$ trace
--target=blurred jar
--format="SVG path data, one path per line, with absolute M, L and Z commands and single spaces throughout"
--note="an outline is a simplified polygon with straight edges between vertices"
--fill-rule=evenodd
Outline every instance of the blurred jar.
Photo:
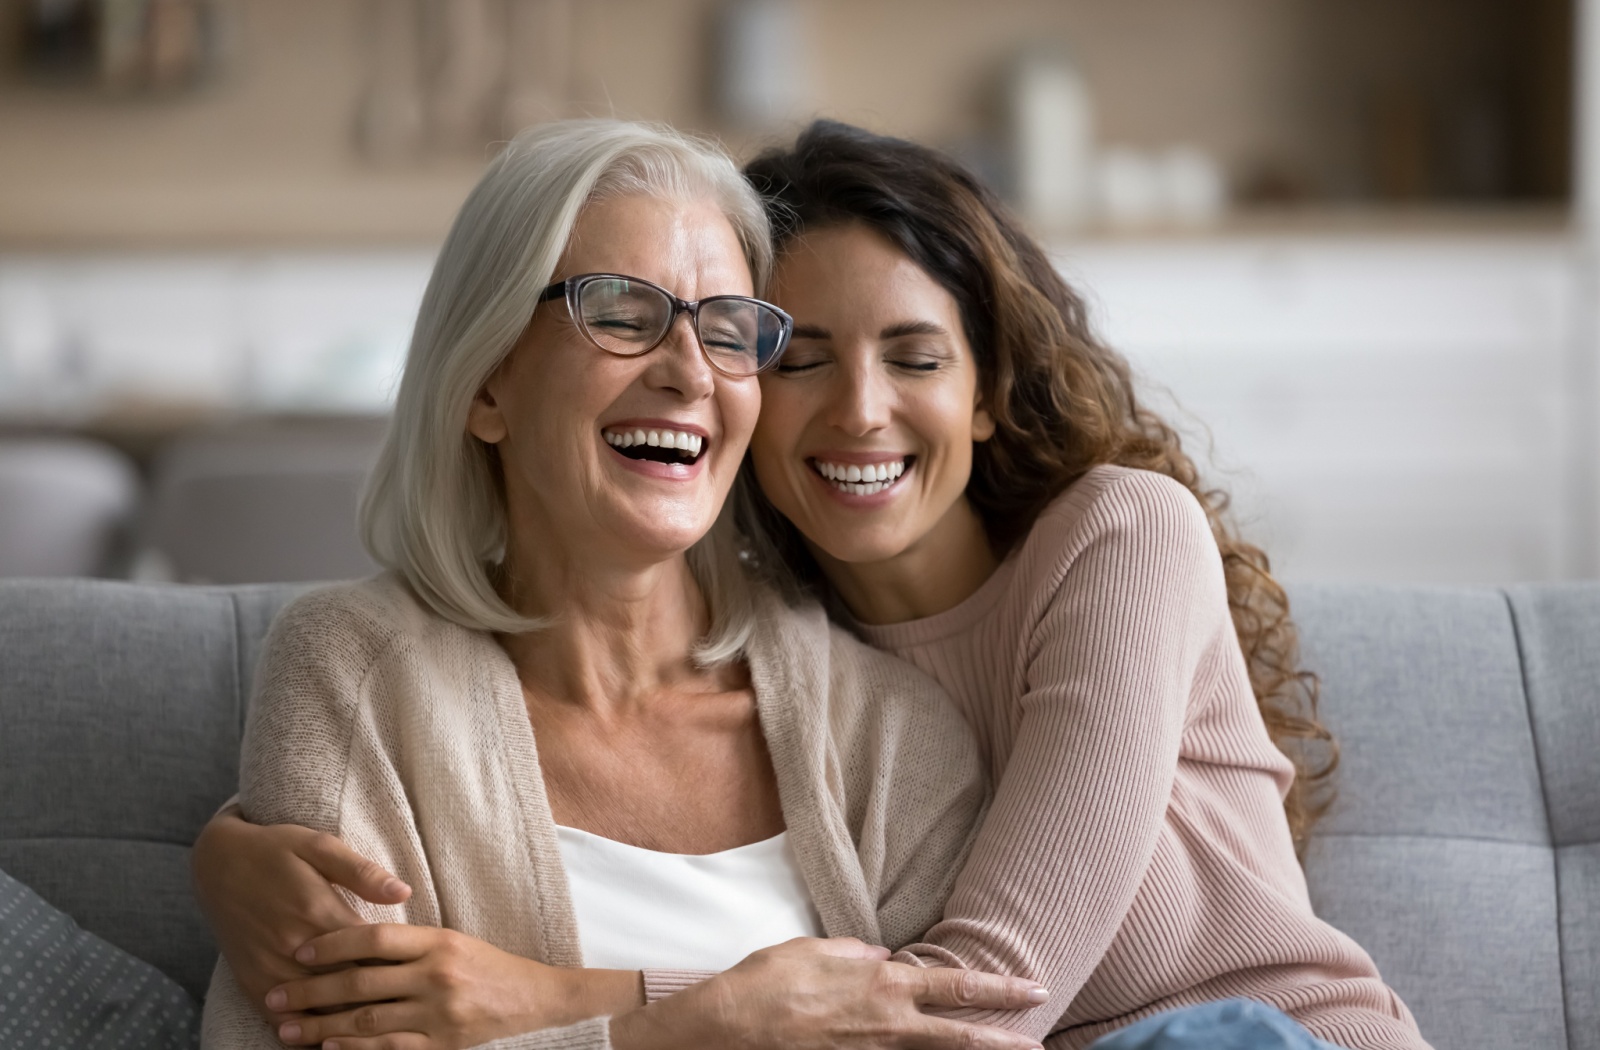
M 1009 136 L 1017 201 L 1024 214 L 1045 228 L 1068 230 L 1086 226 L 1094 215 L 1095 137 L 1092 96 L 1078 66 L 1060 53 L 1027 52 L 1015 61 L 1008 79 Z

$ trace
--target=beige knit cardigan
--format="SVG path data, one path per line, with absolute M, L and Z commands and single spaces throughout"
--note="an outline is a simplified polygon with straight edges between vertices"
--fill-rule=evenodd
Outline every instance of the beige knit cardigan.
M 354 905 L 368 921 L 444 925 L 548 965 L 583 965 L 574 914 L 522 690 L 513 664 L 491 635 L 451 623 L 422 605 L 398 576 L 387 575 L 305 596 L 281 612 L 267 640 L 245 731 L 240 798 L 245 817 L 258 824 L 293 823 L 332 833 L 408 882 L 415 892 L 403 906 Z M 758 625 L 745 650 L 762 729 L 776 772 L 782 811 L 805 881 L 828 934 L 894 946 L 914 941 L 938 919 L 986 803 L 984 776 L 970 733 L 940 688 L 928 676 L 832 627 L 817 606 L 796 609 L 763 594 Z M 219 961 L 205 1007 L 202 1043 L 207 1048 L 275 1048 L 280 1045 Z M 495 1048 L 608 1048 L 607 1018 L 495 1041 Z

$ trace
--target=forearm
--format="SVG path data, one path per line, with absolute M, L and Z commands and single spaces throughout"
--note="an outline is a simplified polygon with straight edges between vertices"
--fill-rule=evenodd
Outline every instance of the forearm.
M 551 1017 L 552 1025 L 572 1024 L 580 1021 L 620 1015 L 646 1004 L 645 982 L 639 971 L 596 969 L 568 970 L 564 1009 Z
M 1219 575 L 1207 566 L 1203 521 L 1172 528 L 1185 542 L 1151 545 L 1144 528 L 1124 534 L 1109 530 L 1080 553 L 1031 635 L 1032 656 L 1015 703 L 1022 714 L 990 809 L 940 922 L 908 950 L 921 965 L 955 966 L 1031 978 L 1050 988 L 1053 1002 L 1067 1004 L 1080 992 L 1118 934 L 1155 855 L 1171 798 L 1190 695 L 1196 681 L 1212 600 L 1226 608 Z M 1040 1017 L 963 1015 L 1042 1037 L 1049 1029 Z

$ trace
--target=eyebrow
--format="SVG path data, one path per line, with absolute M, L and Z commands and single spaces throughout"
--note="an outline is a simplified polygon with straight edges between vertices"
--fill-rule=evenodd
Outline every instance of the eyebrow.
M 949 334 L 943 326 L 931 321 L 919 320 L 921 321 L 903 321 L 886 327 L 880 333 L 880 339 L 886 340 L 908 336 L 922 335 L 937 336 L 943 336 Z
M 937 323 L 929 321 L 902 321 L 888 326 L 881 330 L 879 338 L 885 340 L 917 335 L 942 336 L 949 334 L 947 329 Z M 791 339 L 828 340 L 832 338 L 831 331 L 818 325 L 798 323 L 793 328 Z

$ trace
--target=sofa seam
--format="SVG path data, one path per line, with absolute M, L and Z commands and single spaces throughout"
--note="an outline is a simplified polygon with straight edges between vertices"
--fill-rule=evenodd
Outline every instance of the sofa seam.
M 59 835 L 19 835 L 0 838 L 0 846 L 22 843 L 74 842 L 117 842 L 141 845 L 168 846 L 179 849 L 190 849 L 193 841 L 187 842 L 176 839 L 114 835 L 61 834 Z
M 1558 848 L 1548 843 L 1487 836 L 1404 832 L 1319 831 L 1313 835 L 1314 840 L 1341 838 L 1354 839 L 1403 839 L 1428 841 L 1469 842 L 1539 849 L 1551 852 Z M 1575 843 L 1570 845 L 1600 845 L 1598 841 Z
M 243 663 L 242 622 L 237 589 L 230 589 L 228 593 L 233 617 L 233 646 L 235 718 L 239 745 L 242 746 L 244 721 L 247 707 L 247 697 L 243 695 L 244 688 L 243 683 L 244 670 Z
M 1516 650 L 1532 753 L 1539 782 L 1541 800 L 1545 809 L 1547 832 L 1550 841 L 1552 878 L 1554 891 L 1555 927 L 1558 948 L 1556 958 L 1562 996 L 1564 1026 L 1569 1050 L 1574 1050 L 1574 1029 L 1566 966 L 1567 943 L 1564 934 L 1564 920 L 1560 848 L 1555 831 L 1549 791 L 1536 723 L 1524 636 L 1515 601 L 1507 589 L 1501 587 L 1500 592 L 1506 608 Z

